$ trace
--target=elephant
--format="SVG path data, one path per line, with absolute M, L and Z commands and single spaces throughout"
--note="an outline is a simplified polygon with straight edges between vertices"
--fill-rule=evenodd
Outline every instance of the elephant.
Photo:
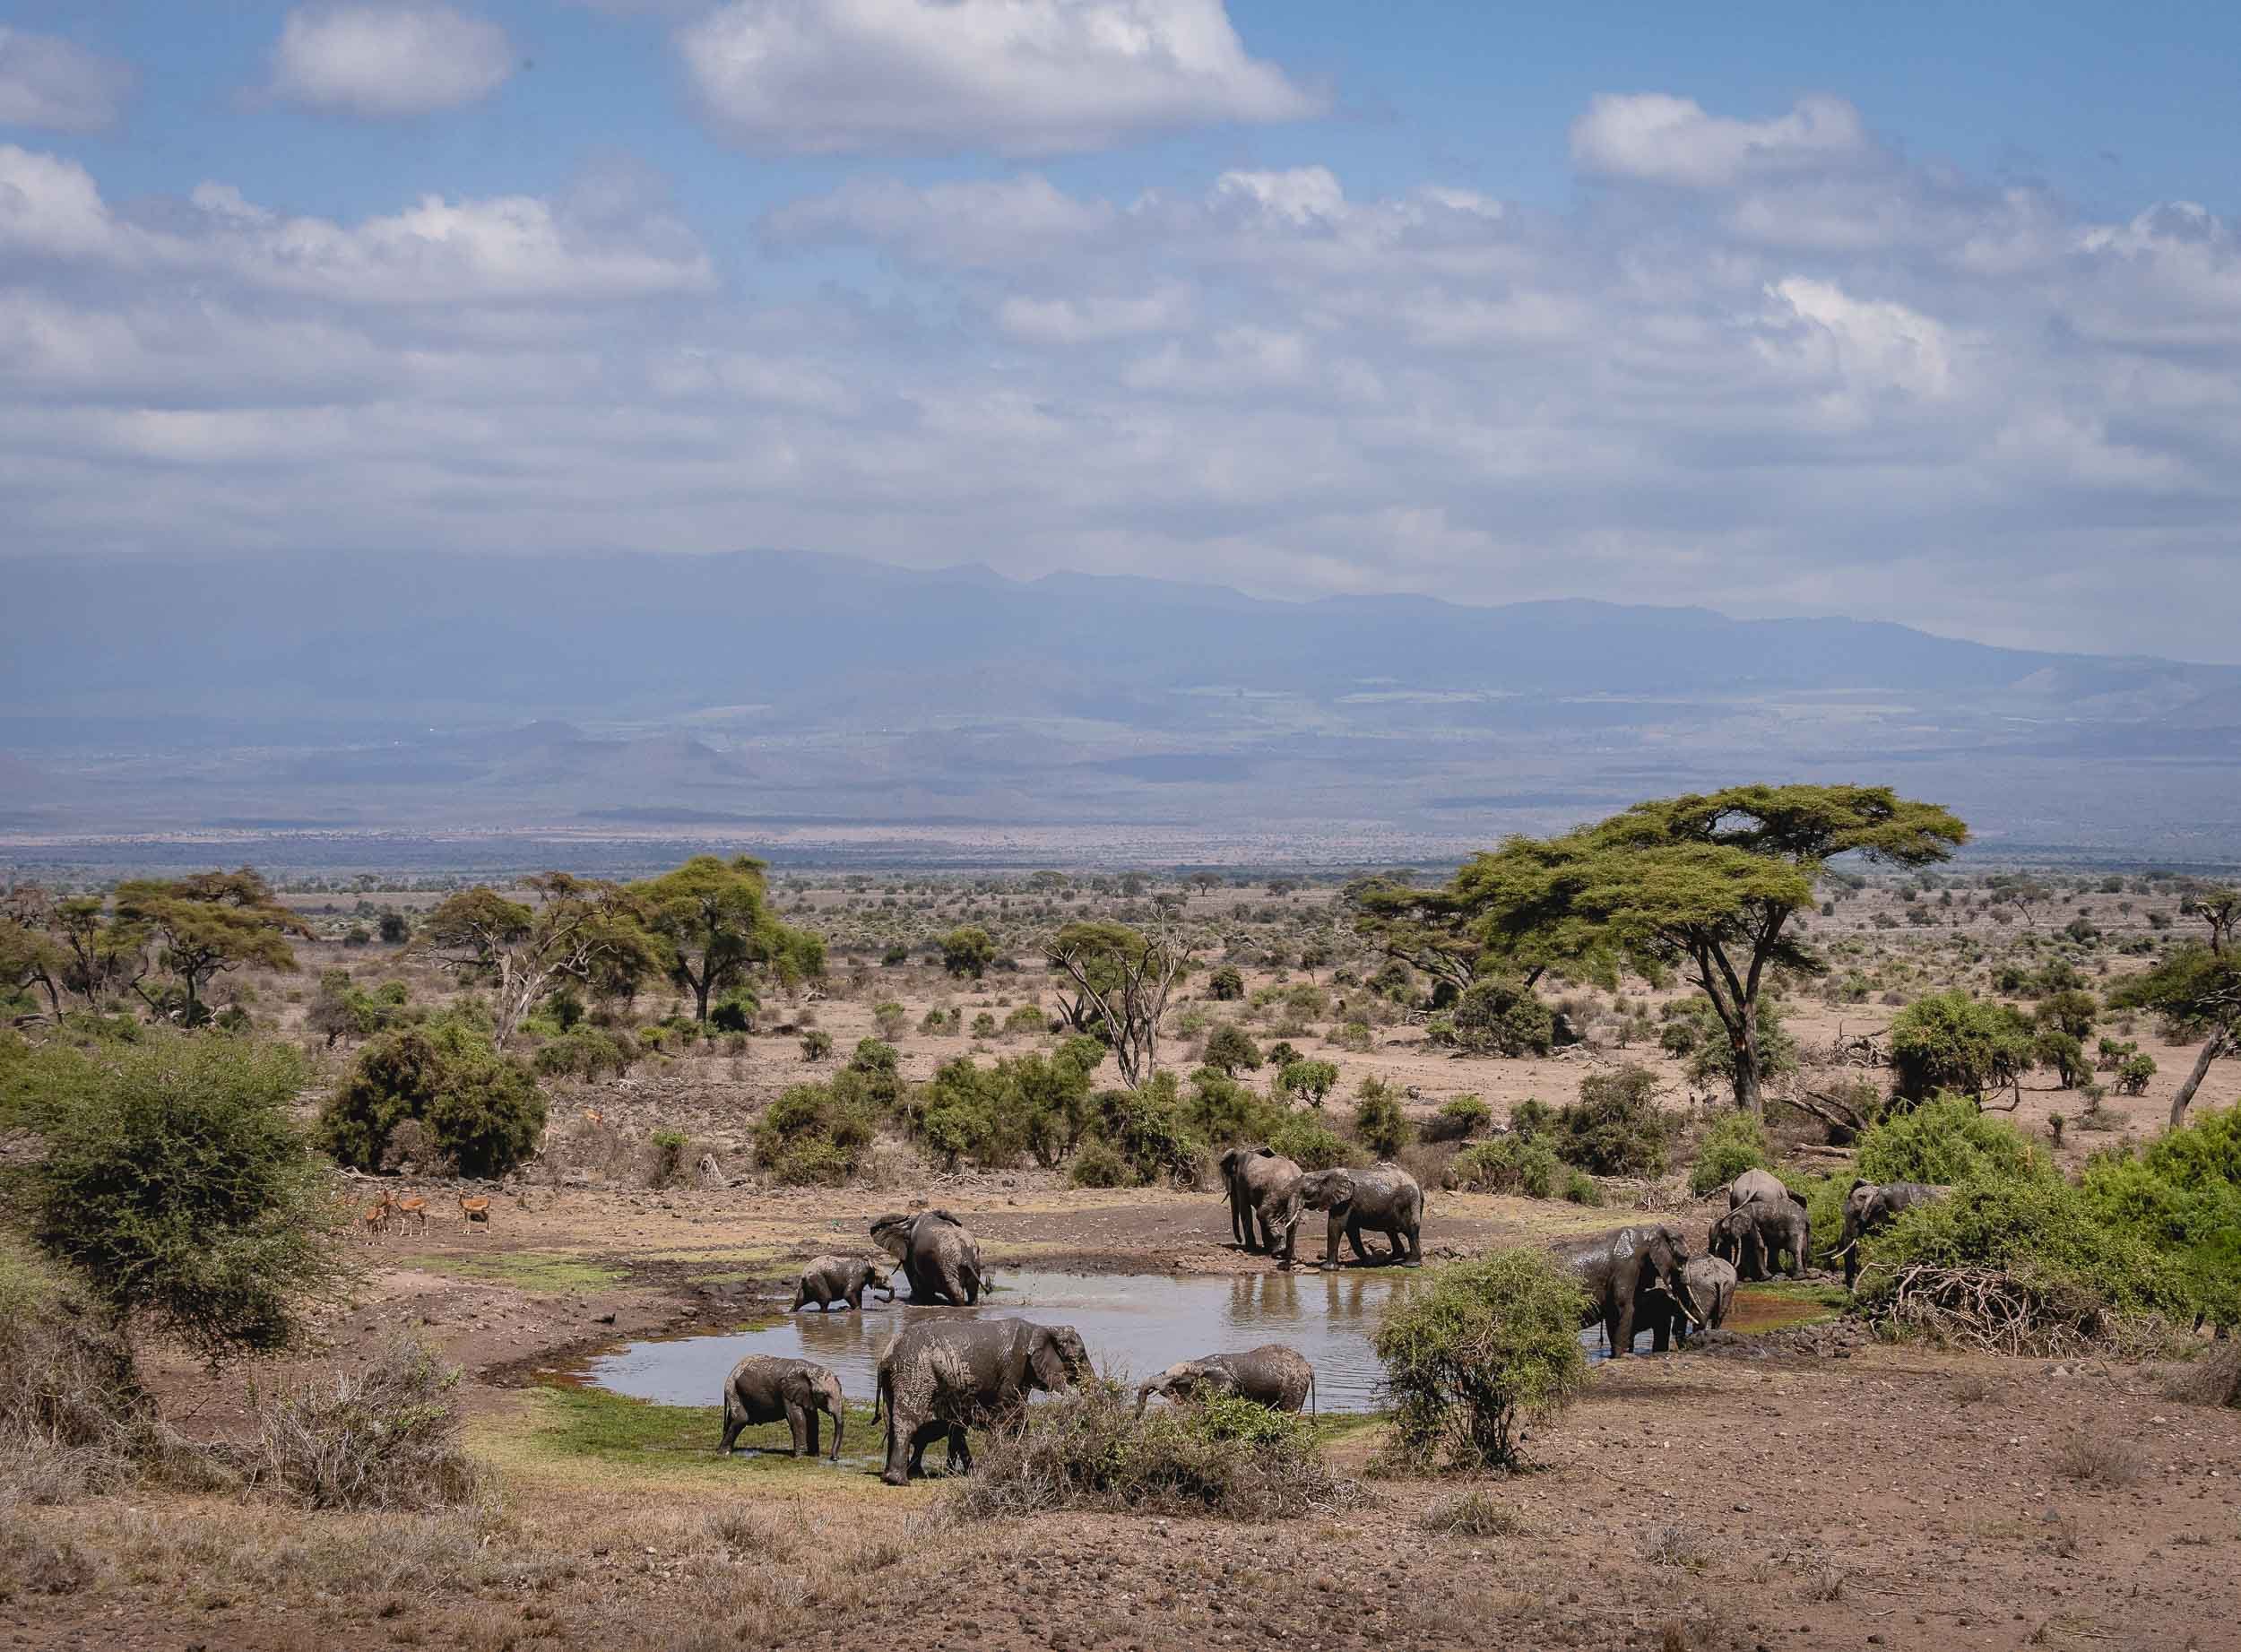
M 801 1360 L 769 1355 L 748 1355 L 737 1363 L 727 1379 L 722 1394 L 722 1433 L 720 1453 L 731 1455 L 739 1433 L 748 1426 L 785 1420 L 791 1428 L 793 1457 L 814 1457 L 818 1453 L 819 1410 L 829 1414 L 833 1421 L 832 1461 L 839 1460 L 844 1426 L 844 1398 L 838 1377 L 826 1366 Z
M 1298 1183 L 1299 1198 L 1305 1207 L 1328 1211 L 1326 1250 L 1322 1265 L 1327 1268 L 1340 1266 L 1340 1239 L 1342 1229 L 1357 1261 L 1405 1261 L 1411 1266 L 1421 1264 L 1420 1228 L 1424 1198 L 1420 1184 L 1407 1172 L 1387 1161 L 1366 1170 L 1333 1169 L 1303 1174 Z M 1384 1233 L 1392 1248 L 1389 1255 L 1373 1258 L 1363 1248 L 1362 1229 L 1366 1226 Z
M 1873 1183 L 1856 1179 L 1846 1198 L 1840 1252 L 1843 1258 L 1847 1289 L 1855 1289 L 1858 1272 L 1858 1247 L 1860 1239 L 1886 1224 L 1902 1210 L 1943 1198 L 1951 1190 L 1948 1186 L 1914 1182 Z
M 1156 1395 L 1180 1403 L 1212 1394 L 1234 1394 L 1280 1412 L 1295 1413 L 1312 1403 L 1315 1376 L 1311 1363 L 1297 1351 L 1280 1344 L 1269 1344 L 1242 1353 L 1211 1354 L 1171 1365 L 1156 1377 L 1138 1386 L 1136 1412 L 1141 1415 L 1149 1398 Z
M 1243 1250 L 1278 1252 L 1277 1227 L 1285 1229 L 1282 1254 L 1288 1263 L 1291 1253 L 1292 1228 L 1297 1218 L 1297 1207 L 1291 1196 L 1302 1172 L 1296 1163 L 1266 1146 L 1239 1146 L 1225 1150 L 1219 1161 L 1233 1218 L 1233 1236 Z
M 1091 1374 L 1088 1354 L 1075 1328 L 1004 1319 L 929 1319 L 906 1327 L 882 1354 L 875 1411 L 883 1406 L 887 1420 L 885 1483 L 899 1486 L 921 1469 L 924 1447 L 947 1435 L 953 1466 L 969 1472 L 972 1465 L 964 1431 L 1004 1421 L 1020 1411 L 1033 1389 L 1063 1393 Z
M 1755 1200 L 1778 1205 L 1787 1200 L 1803 1204 L 1803 1200 L 1769 1172 L 1755 1168 L 1743 1172 L 1727 1187 L 1728 1204 L 1731 1210 Z
M 1715 1256 L 1693 1257 L 1683 1268 L 1683 1276 L 1694 1308 L 1684 1310 L 1678 1302 L 1661 1293 L 1652 1295 L 1647 1307 L 1655 1346 L 1662 1346 L 1658 1318 L 1666 1319 L 1665 1330 L 1672 1334 L 1677 1345 L 1685 1346 L 1692 1319 L 1697 1331 L 1720 1328 L 1731 1311 L 1737 1282 L 1736 1271 L 1729 1262 Z
M 789 1312 L 810 1303 L 826 1311 L 835 1302 L 844 1302 L 849 1309 L 861 1310 L 865 1290 L 883 1291 L 890 1302 L 896 1295 L 890 1275 L 868 1259 L 822 1255 L 806 1265 Z
M 935 1207 L 913 1214 L 891 1213 L 878 1217 L 870 1226 L 873 1241 L 900 1261 L 914 1302 L 973 1306 L 991 1282 L 975 1241 L 956 1215 Z
M 1690 1256 L 1680 1231 L 1667 1224 L 1627 1226 L 1601 1234 L 1555 1242 L 1550 1249 L 1569 1266 L 1588 1293 L 1590 1303 L 1581 1327 L 1602 1324 L 1614 1359 L 1631 1354 L 1634 1336 L 1643 1326 L 1652 1329 L 1654 1351 L 1666 1352 L 1671 1324 L 1669 1314 L 1655 1299 L 1664 1296 L 1692 1318 L 1700 1318 L 1683 1274 Z
M 1787 1273 L 1793 1279 L 1802 1276 L 1810 1244 L 1810 1224 L 1804 1207 L 1786 1196 L 1778 1203 L 1757 1198 L 1737 1205 L 1711 1224 L 1706 1245 L 1712 1254 L 1734 1264 L 1740 1278 L 1755 1281 L 1771 1276 L 1780 1253 L 1788 1251 Z

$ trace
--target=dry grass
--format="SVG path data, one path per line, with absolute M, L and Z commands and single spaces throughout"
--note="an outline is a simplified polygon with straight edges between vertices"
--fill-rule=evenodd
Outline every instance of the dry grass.
M 299 1385 L 259 1409 L 259 1437 L 238 1454 L 239 1466 L 255 1490 L 307 1508 L 424 1509 L 472 1505 L 484 1492 L 484 1474 L 461 1446 L 459 1413 L 452 1391 L 460 1373 L 440 1367 L 419 1345 L 400 1339 L 361 1371 Z
M 2065 1441 L 2055 1453 L 2052 1466 L 2059 1476 L 2083 1483 L 2110 1486 L 2127 1486 L 2141 1479 L 2146 1467 L 2140 1449 L 2128 1441 L 2100 1435 L 2079 1434 Z
M 1706 1570 L 1715 1557 L 1707 1541 L 1687 1527 L 1675 1525 L 1663 1527 L 1652 1540 L 1644 1558 L 1653 1566 L 1697 1573 Z
M 2241 1341 L 2228 1341 L 2214 1345 L 2211 1351 L 2178 1368 L 2166 1382 L 2166 1394 L 2170 1397 L 2201 1405 L 2234 1406 L 2241 1405 Z
M 1528 1529 L 1526 1520 L 1511 1507 L 1498 1501 L 1491 1491 L 1481 1487 L 1433 1505 L 1421 1518 L 1422 1528 L 1436 1535 L 1479 1537 L 1510 1537 L 1521 1535 Z

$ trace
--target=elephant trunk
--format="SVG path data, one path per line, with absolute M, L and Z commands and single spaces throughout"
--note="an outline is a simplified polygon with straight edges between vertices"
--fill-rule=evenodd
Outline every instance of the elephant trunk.
M 1156 1390 L 1156 1383 L 1146 1382 L 1138 1388 L 1134 1415 L 1140 1418 L 1144 1413 L 1150 1397 Z

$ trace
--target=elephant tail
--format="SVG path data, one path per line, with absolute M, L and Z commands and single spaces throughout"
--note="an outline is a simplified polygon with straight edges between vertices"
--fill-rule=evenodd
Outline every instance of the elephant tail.
M 1311 1367 L 1308 1396 L 1311 1429 L 1318 1429 L 1320 1419 L 1316 1376 Z

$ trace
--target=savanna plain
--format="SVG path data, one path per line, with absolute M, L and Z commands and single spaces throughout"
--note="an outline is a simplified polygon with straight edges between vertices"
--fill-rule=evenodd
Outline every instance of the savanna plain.
M 545 877 L 486 889 L 440 876 L 15 888 L 7 914 L 11 1033 L 0 1034 L 0 1634 L 23 1647 L 949 1647 L 2241 1648 L 2241 1369 L 2225 1332 L 2241 1314 L 2241 1062 L 2231 1052 L 2232 888 L 2203 876 L 1816 861 L 1753 980 L 1747 1038 L 1704 990 L 1719 965 L 1651 933 L 1504 926 L 1501 889 L 1436 875 L 774 873 L 717 855 L 634 884 Z M 870 1388 L 851 1387 L 839 1459 L 792 1457 L 784 1422 L 755 1425 L 722 1457 L 717 1373 L 697 1405 L 649 1404 L 600 1386 L 594 1362 L 628 1343 L 775 1325 L 814 1257 L 872 1259 L 877 1216 L 952 1212 L 995 1281 L 979 1312 L 1042 1317 L 1007 1281 L 1056 1276 L 1259 1293 L 1276 1276 L 1385 1291 L 1359 1328 L 1391 1378 L 1370 1408 L 1295 1418 L 1224 1400 L 1130 1411 L 1143 1350 L 1093 1345 L 1097 1373 L 973 1437 L 974 1470 L 887 1484 Z M 1700 1258 L 1737 1173 L 1778 1174 L 1813 1228 L 1795 1267 L 1750 1267 L 1722 1324 L 1672 1347 L 1605 1358 L 1562 1274 L 1493 1265 L 1623 1225 L 1669 1226 Z M 1328 1250 L 1324 1212 L 1298 1210 L 1291 1266 L 1238 1239 L 1220 1155 L 1266 1143 L 1306 1171 L 1391 1162 L 1423 1189 L 1420 1266 Z M 1859 1235 L 1847 1288 L 1845 1201 L 1858 1181 L 1935 1184 L 1942 1198 Z M 210 1140 L 253 1159 L 221 1192 L 191 1191 Z M 905 1310 L 875 1292 L 860 1309 L 875 1340 Z M 1749 958 L 1749 912 L 1729 916 L 1725 957 Z

